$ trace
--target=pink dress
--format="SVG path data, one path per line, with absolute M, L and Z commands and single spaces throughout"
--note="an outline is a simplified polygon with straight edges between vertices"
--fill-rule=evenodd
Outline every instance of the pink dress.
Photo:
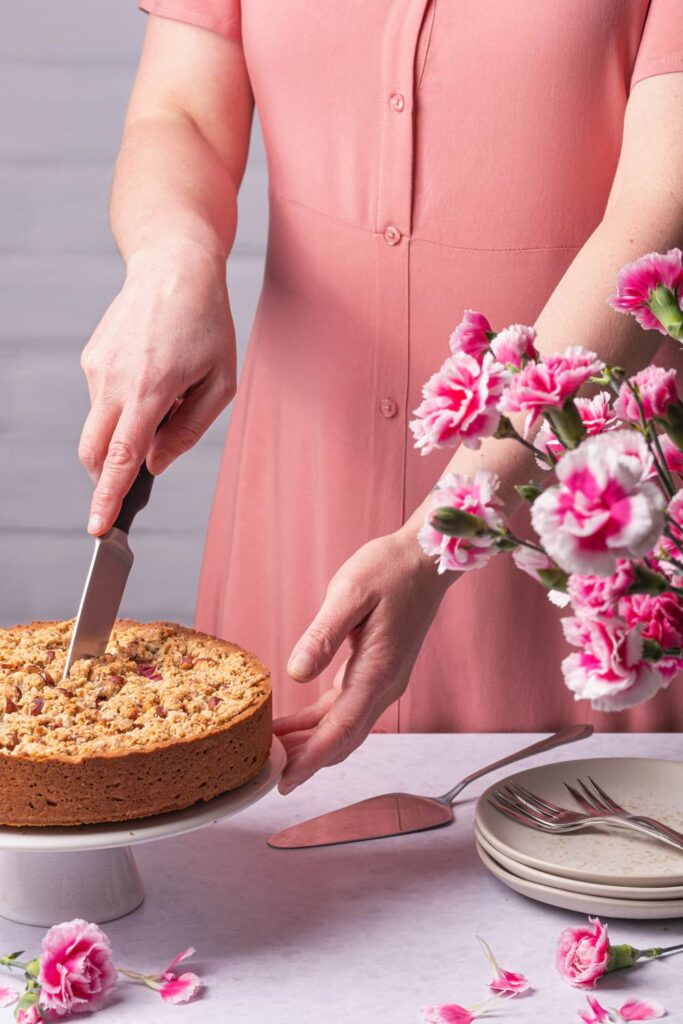
M 423 383 L 447 354 L 449 334 L 465 308 L 481 309 L 498 328 L 515 321 L 532 323 L 574 256 L 601 219 L 619 155 L 624 110 L 631 86 L 647 76 L 683 70 L 683 6 L 680 0 L 241 0 L 197 0 L 142 0 L 144 9 L 241 40 L 266 143 L 270 183 L 270 228 L 263 288 L 221 468 L 208 536 L 197 611 L 197 627 L 233 639 L 259 654 L 273 669 L 278 714 L 311 702 L 332 677 L 303 687 L 288 680 L 284 669 L 290 648 L 317 611 L 333 572 L 365 541 L 395 531 L 435 483 L 451 452 L 419 458 L 406 427 Z M 546 730 L 565 722 L 588 720 L 607 730 L 683 728 L 683 702 L 676 684 L 643 707 L 618 715 L 593 714 L 565 689 L 559 665 L 566 652 L 557 613 L 541 590 L 502 557 L 457 582 L 446 598 L 418 660 L 407 693 L 381 717 L 379 728 L 392 731 Z

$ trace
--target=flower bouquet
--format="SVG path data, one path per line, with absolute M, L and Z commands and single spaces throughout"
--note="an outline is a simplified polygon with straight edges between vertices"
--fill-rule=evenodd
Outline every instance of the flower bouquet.
M 577 699 L 589 699 L 596 710 L 615 711 L 644 702 L 672 680 L 683 663 L 683 415 L 674 369 L 650 366 L 629 379 L 620 367 L 606 365 L 596 354 L 578 345 L 544 358 L 538 354 L 534 329 L 517 323 L 496 333 L 482 314 L 469 310 L 450 338 L 451 354 L 426 384 L 411 428 L 421 454 L 460 443 L 477 449 L 483 437 L 512 438 L 532 451 L 542 475 L 516 490 L 529 505 L 535 539 L 517 537 L 507 525 L 496 473 L 479 469 L 472 478 L 452 473 L 443 477 L 433 492 L 432 508 L 418 536 L 424 551 L 437 559 L 439 572 L 480 568 L 499 552 L 510 552 L 517 566 L 549 590 L 550 600 L 573 611 L 562 620 L 566 640 L 578 650 L 562 661 L 564 680 Z M 648 254 L 619 272 L 616 294 L 608 300 L 615 310 L 633 314 L 641 326 L 683 341 L 683 256 L 674 248 L 666 254 Z M 591 397 L 576 397 L 586 383 L 602 388 Z

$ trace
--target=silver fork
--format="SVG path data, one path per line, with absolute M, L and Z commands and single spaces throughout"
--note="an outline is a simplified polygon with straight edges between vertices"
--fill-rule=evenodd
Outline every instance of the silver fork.
M 683 834 L 660 821 L 651 817 L 630 812 L 620 805 L 601 788 L 596 781 L 588 777 L 589 785 L 581 780 L 577 780 L 580 791 L 566 783 L 564 785 L 576 801 L 587 813 L 600 816 L 606 813 L 622 817 L 626 820 L 636 821 L 649 826 L 662 835 L 678 843 L 683 843 Z
M 489 803 L 506 816 L 528 827 L 551 834 L 566 834 L 591 828 L 597 825 L 606 825 L 646 835 L 683 850 L 683 837 L 676 838 L 665 835 L 659 830 L 632 818 L 610 813 L 581 813 L 564 808 L 540 797 L 516 783 L 511 783 L 493 791 Z

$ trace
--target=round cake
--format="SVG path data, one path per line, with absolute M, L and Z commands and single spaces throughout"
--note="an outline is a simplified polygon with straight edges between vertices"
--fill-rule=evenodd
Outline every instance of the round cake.
M 268 758 L 271 742 L 271 689 L 269 672 L 256 658 L 235 645 L 169 622 L 141 623 L 123 620 L 116 623 L 104 656 L 74 662 L 68 679 L 62 679 L 73 622 L 40 622 L 0 630 L 0 824 L 16 826 L 72 825 L 133 819 L 185 808 L 240 786 L 258 774 Z

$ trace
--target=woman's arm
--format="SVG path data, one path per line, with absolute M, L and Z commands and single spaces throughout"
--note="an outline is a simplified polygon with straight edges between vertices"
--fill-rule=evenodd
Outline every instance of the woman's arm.
M 236 228 L 236 197 L 247 159 L 253 100 L 240 44 L 199 28 L 150 15 L 140 66 L 127 116 L 111 197 L 111 227 L 126 266 L 125 285 L 105 314 L 83 352 L 82 365 L 88 381 L 92 407 L 83 430 L 78 454 L 96 484 L 88 530 L 99 535 L 111 525 L 145 456 L 152 472 L 161 472 L 173 459 L 193 445 L 232 398 L 235 384 L 235 342 L 225 280 L 225 264 Z M 156 427 L 177 397 L 186 397 L 172 422 L 155 437 Z
M 301 683 L 313 679 L 327 666 L 346 638 L 350 640 L 351 656 L 335 679 L 335 687 L 307 710 L 276 723 L 290 751 L 290 760 L 280 789 L 287 792 L 323 767 L 341 761 L 362 742 L 381 712 L 403 692 L 422 642 L 447 587 L 457 579 L 456 573 L 439 577 L 431 560 L 421 553 L 415 536 L 431 503 L 428 496 L 398 533 L 363 546 L 333 577 L 323 607 L 292 653 L 289 674 Z M 642 254 L 680 244 L 683 233 L 683 74 L 676 73 L 645 79 L 635 87 L 627 107 L 621 157 L 603 220 L 578 254 L 549 299 L 537 321 L 538 347 L 544 355 L 574 344 L 583 344 L 609 363 L 621 365 L 631 373 L 651 361 L 662 338 L 653 332 L 644 333 L 631 317 L 618 316 L 606 305 L 620 267 Z M 500 494 L 511 512 L 518 500 L 514 486 L 532 478 L 537 470 L 529 452 L 515 441 L 486 439 L 477 452 L 462 446 L 454 455 L 447 470 L 470 475 L 481 467 L 496 471 L 501 478 Z

